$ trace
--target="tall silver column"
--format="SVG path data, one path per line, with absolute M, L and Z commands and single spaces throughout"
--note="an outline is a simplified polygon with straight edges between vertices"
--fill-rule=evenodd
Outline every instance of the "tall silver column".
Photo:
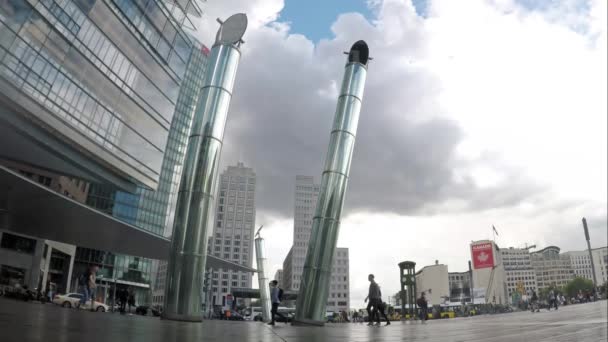
M 301 285 L 296 304 L 296 313 L 294 324 L 299 325 L 323 325 L 325 321 L 326 305 L 333 261 L 338 236 L 340 221 L 354 146 L 357 127 L 366 77 L 369 52 L 367 45 L 364 41 L 358 41 L 351 48 L 349 53 L 330 138 L 330 142 L 325 164 L 325 169 L 322 175 L 321 187 L 312 226 L 312 230 L 304 266 Z
M 595 271 L 595 264 L 594 262 L 592 250 L 590 244 L 590 238 L 587 223 L 586 218 L 583 217 L 582 220 L 585 236 L 588 248 L 588 250 L 592 271 L 593 277 L 594 291 L 594 295 L 595 297 L 596 293 L 598 287 L 597 278 Z
M 241 38 L 246 28 L 248 18 L 243 14 L 235 14 L 222 23 L 211 51 L 200 99 L 197 106 L 187 147 L 183 172 L 178 195 L 167 275 L 163 319 L 198 322 L 202 320 L 201 296 L 207 249 L 207 230 L 214 216 L 214 201 L 224 129 L 236 73 L 240 55 L 239 47 L 242 42 Z
M 258 278 L 259 283 L 260 299 L 260 304 L 261 306 L 263 319 L 265 322 L 270 321 L 270 317 L 271 303 L 269 292 L 269 280 L 266 274 L 267 266 L 267 260 L 265 256 L 264 245 L 264 239 L 258 235 L 255 240 L 255 246 L 257 262 Z

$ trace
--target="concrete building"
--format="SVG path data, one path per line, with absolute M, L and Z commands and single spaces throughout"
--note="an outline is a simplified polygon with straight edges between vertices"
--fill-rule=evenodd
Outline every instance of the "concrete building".
M 467 271 L 467 272 L 448 272 L 449 292 L 449 298 L 450 302 L 465 303 L 471 303 L 471 293 L 472 289 L 471 278 L 471 273 Z
M 217 198 L 216 212 L 210 249 L 215 257 L 220 258 L 251 267 L 253 260 L 253 238 L 255 226 L 255 197 L 256 175 L 252 168 L 246 166 L 240 162 L 235 166 L 229 166 L 220 176 L 219 194 Z M 211 300 L 212 305 L 226 306 L 227 295 L 231 294 L 231 288 L 252 288 L 252 274 L 248 272 L 236 271 L 219 268 L 214 268 L 212 273 Z M 244 299 L 239 299 L 237 305 L 245 305 Z
M 472 280 L 474 288 L 473 291 L 473 297 L 474 303 L 487 303 L 504 304 L 509 302 L 507 298 L 506 279 L 504 266 L 499 248 L 492 240 L 471 241 Z
M 275 273 L 274 278 L 274 280 L 277 280 L 279 285 L 279 287 L 283 288 L 284 287 L 283 282 L 283 271 L 282 269 L 278 269 Z
M 563 254 L 568 256 L 575 276 L 593 280 L 592 268 L 588 250 L 583 250 L 581 251 L 571 251 L 563 253 Z M 591 249 L 593 257 L 597 282 L 598 287 L 608 281 L 608 247 L 603 247 Z
M 295 291 L 299 290 L 305 260 L 312 227 L 312 221 L 318 198 L 320 188 L 320 184 L 315 184 L 313 176 L 302 176 L 298 175 L 296 178 L 294 212 L 294 235 L 293 245 L 283 263 L 283 284 L 285 289 Z M 348 248 L 342 248 L 338 247 L 334 256 L 334 260 L 327 304 L 327 311 L 339 312 L 350 309 L 349 260 L 349 253 Z
M 528 248 L 518 248 L 510 247 L 500 249 L 500 254 L 502 258 L 504 266 L 507 290 L 507 295 L 512 298 L 517 293 L 521 296 L 530 294 L 534 291 L 538 291 L 536 272 L 532 264 L 530 252 Z
M 450 292 L 448 270 L 448 265 L 440 264 L 437 260 L 434 265 L 426 266 L 419 270 L 416 274 L 416 298 L 420 297 L 422 292 L 424 292 L 429 305 L 438 305 L 450 301 Z
M 539 290 L 553 286 L 561 287 L 565 285 L 574 278 L 574 270 L 573 270 L 570 256 L 565 254 L 560 254 L 560 248 L 555 246 L 550 246 L 541 250 L 531 253 L 530 252 L 532 265 L 536 273 L 537 286 Z

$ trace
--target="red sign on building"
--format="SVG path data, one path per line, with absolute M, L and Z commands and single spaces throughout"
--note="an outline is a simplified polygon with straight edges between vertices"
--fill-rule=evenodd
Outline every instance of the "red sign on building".
M 473 268 L 476 269 L 486 268 L 493 267 L 494 263 L 493 250 L 492 243 L 480 243 L 482 244 L 472 245 L 472 252 Z

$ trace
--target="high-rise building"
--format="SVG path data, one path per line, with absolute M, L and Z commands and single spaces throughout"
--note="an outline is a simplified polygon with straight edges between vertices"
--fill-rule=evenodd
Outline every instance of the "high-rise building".
M 255 198 L 256 176 L 252 168 L 246 166 L 240 162 L 235 166 L 230 166 L 220 175 L 219 190 L 217 198 L 213 232 L 210 250 L 214 256 L 243 265 L 251 267 L 253 260 L 253 238 L 255 226 Z M 233 288 L 252 288 L 252 273 L 220 268 L 212 270 L 211 291 L 211 305 L 228 306 L 228 296 Z M 237 306 L 246 304 L 243 299 L 238 299 Z
M 591 261 L 588 250 L 581 251 L 573 251 L 562 253 L 568 256 L 575 276 L 593 280 L 593 274 L 592 272 Z M 602 247 L 591 249 L 593 257 L 596 277 L 598 287 L 608 281 L 608 247 Z
M 312 223 L 320 189 L 320 185 L 314 183 L 314 178 L 310 176 L 302 176 L 298 175 L 296 178 L 294 211 L 294 238 L 293 245 L 283 263 L 283 285 L 286 290 L 299 291 L 309 241 L 312 228 Z M 327 304 L 327 310 L 336 312 L 349 310 L 350 303 L 349 270 L 349 253 L 348 248 L 341 248 L 337 247 L 335 252 Z
M 508 296 L 511 297 L 517 292 L 521 296 L 530 294 L 534 291 L 538 291 L 536 272 L 533 267 L 530 252 L 528 248 L 516 248 L 511 247 L 500 249 L 500 252 L 504 266 Z
M 276 279 L 280 288 L 284 288 L 283 281 L 283 271 L 282 269 L 278 269 L 275 273 L 274 278 L 275 281 Z
M 574 273 L 569 255 L 560 254 L 560 248 L 555 246 L 549 246 L 541 250 L 530 253 L 532 265 L 536 273 L 536 277 L 537 285 L 539 290 L 553 286 L 560 287 L 565 285 L 574 278 Z

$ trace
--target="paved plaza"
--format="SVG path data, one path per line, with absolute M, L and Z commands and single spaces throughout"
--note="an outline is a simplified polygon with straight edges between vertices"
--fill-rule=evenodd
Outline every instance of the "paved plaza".
M 0 299 L 0 342 L 46 341 L 76 341 L 80 342 L 113 341 L 149 342 L 162 341 L 235 341 L 283 342 L 370 341 L 497 341 L 548 341 L 552 342 L 573 341 L 606 341 L 608 337 L 607 301 L 561 307 L 558 311 L 534 313 L 523 312 L 431 321 L 424 325 L 416 322 L 394 322 L 388 327 L 368 327 L 362 324 L 329 324 L 321 328 L 294 327 L 283 324 L 272 327 L 262 323 L 250 322 L 207 321 L 198 324 L 162 321 L 157 318 L 82 311 L 73 309 L 67 309 L 48 304 L 44 305 Z

